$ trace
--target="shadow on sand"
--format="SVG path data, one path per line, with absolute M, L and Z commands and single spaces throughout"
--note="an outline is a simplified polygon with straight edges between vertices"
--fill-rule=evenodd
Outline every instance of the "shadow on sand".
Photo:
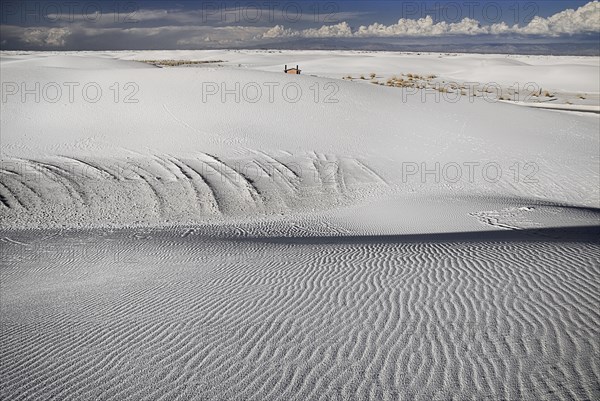
M 330 236 L 286 237 L 258 237 L 236 238 L 235 241 L 249 241 L 273 243 L 288 244 L 366 244 L 397 243 L 450 243 L 521 242 L 544 242 L 600 244 L 600 224 L 590 226 L 583 226 L 548 228 L 513 230 L 462 232 L 427 234 L 388 235 Z

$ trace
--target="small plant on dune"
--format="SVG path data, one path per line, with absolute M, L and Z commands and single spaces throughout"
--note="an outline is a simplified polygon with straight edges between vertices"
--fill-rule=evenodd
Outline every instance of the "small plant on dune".
M 223 60 L 207 60 L 203 61 L 183 60 L 140 60 L 143 62 L 157 66 L 162 66 L 175 67 L 187 65 L 209 64 L 214 63 L 223 63 Z M 241 64 L 238 65 L 241 66 Z
M 587 98 L 583 95 L 579 95 L 578 98 L 584 100 Z
M 360 75 L 360 79 L 363 80 L 365 80 L 366 79 L 364 75 Z
M 376 75 L 375 73 L 370 73 L 370 78 L 373 79 L 377 76 Z

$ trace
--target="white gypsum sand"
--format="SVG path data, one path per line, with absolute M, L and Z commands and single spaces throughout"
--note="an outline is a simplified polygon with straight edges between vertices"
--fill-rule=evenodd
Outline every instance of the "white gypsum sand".
M 599 313 L 600 120 L 598 115 L 531 108 L 479 96 L 439 97 L 440 91 L 369 84 L 371 71 L 383 83 L 394 74 L 435 75 L 435 82 L 497 82 L 507 93 L 512 84 L 534 82 L 568 110 L 568 102 L 598 107 L 598 58 L 286 51 L 151 51 L 143 52 L 1 53 L 3 83 L 0 189 L 2 259 L 0 304 L 2 312 L 0 398 L 13 399 L 424 399 L 598 399 Z M 136 60 L 219 61 L 162 68 Z M 283 75 L 282 65 L 300 65 L 303 75 Z

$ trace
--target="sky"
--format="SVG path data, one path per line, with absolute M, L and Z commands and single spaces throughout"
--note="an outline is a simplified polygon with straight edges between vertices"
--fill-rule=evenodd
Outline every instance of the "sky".
M 366 43 L 377 44 L 385 50 L 386 44 L 411 43 L 516 43 L 520 39 L 541 42 L 551 40 L 561 43 L 584 41 L 597 48 L 600 35 L 600 5 L 599 1 L 557 0 L 533 1 L 401 1 L 308 0 L 204 1 L 154 1 L 100 0 L 90 1 L 62 0 L 44 1 L 2 0 L 0 12 L 0 50 L 123 50 L 168 49 L 257 48 L 321 48 L 326 47 L 361 48 Z

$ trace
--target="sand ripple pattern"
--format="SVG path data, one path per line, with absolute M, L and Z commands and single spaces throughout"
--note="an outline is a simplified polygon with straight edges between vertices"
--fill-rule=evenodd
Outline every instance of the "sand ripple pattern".
M 566 239 L 555 236 L 486 237 L 486 233 L 446 240 L 415 241 L 401 237 L 316 237 L 305 241 L 287 238 L 208 238 L 202 232 L 150 229 L 134 231 L 38 231 L 2 232 L 0 371 L 1 400 L 315 400 L 319 399 L 436 400 L 591 400 L 600 398 L 600 264 L 597 234 Z

